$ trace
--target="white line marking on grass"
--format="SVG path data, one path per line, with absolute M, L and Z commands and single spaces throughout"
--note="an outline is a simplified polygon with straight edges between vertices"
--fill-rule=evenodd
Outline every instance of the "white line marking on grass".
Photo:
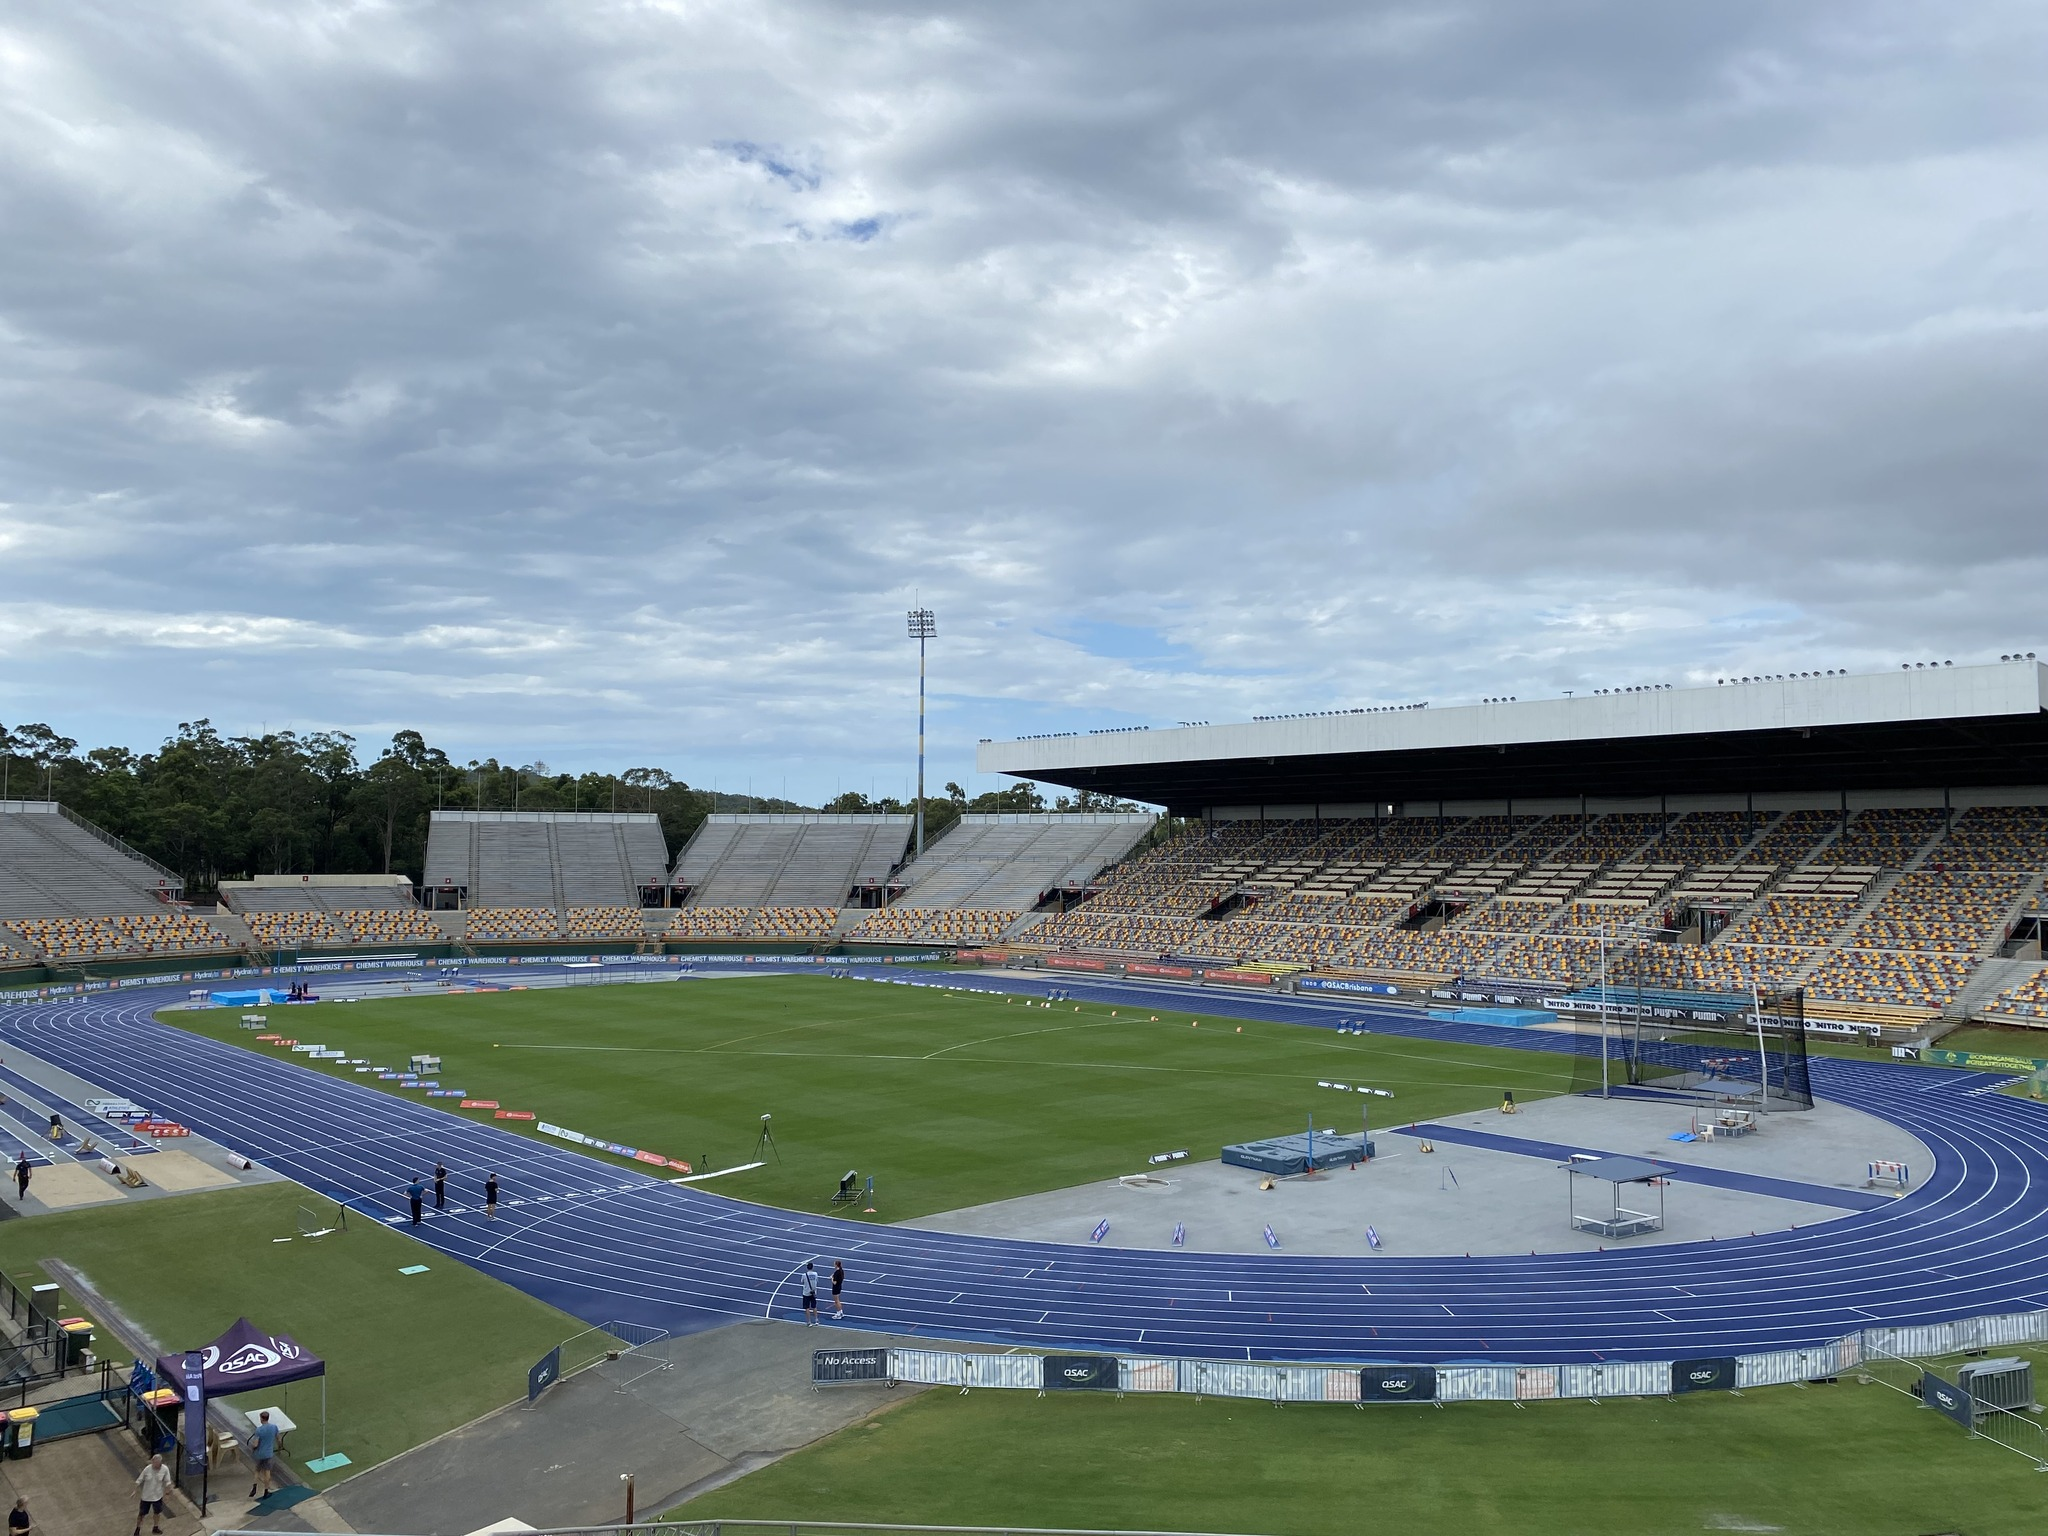
M 1080 1025 L 1062 1024 L 1029 1031 L 1022 1031 L 958 1043 L 937 1050 L 918 1059 L 930 1060 L 953 1051 L 1015 1038 L 1022 1038 L 1049 1033 L 1085 1029 L 1098 1029 L 1107 1027 L 1107 1021 L 1086 1021 Z

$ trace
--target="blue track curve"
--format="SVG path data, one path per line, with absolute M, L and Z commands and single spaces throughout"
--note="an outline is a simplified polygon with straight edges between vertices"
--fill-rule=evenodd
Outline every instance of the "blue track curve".
M 1903 1126 L 1934 1151 L 1934 1166 L 1911 1196 L 1816 1226 L 1740 1240 L 1526 1257 L 1344 1258 L 1099 1250 L 846 1223 L 688 1189 L 153 1021 L 184 989 L 166 987 L 0 1011 L 0 1037 L 116 1093 L 126 1094 L 322 1193 L 383 1216 L 400 1210 L 405 1182 L 440 1159 L 461 1171 L 451 1211 L 418 1229 L 426 1244 L 586 1320 L 627 1319 L 685 1332 L 795 1308 L 788 1275 L 811 1255 L 846 1259 L 861 1328 L 1058 1348 L 1267 1360 L 1560 1363 L 1701 1357 L 1815 1346 L 1875 1323 L 1906 1325 L 2048 1306 L 2048 1112 L 1996 1092 L 1999 1076 L 1878 1062 L 1812 1059 L 1815 1092 Z M 1381 1032 L 1537 1049 L 1569 1049 L 1568 1038 L 1437 1023 L 1385 1009 L 1205 992 L 1196 1006 L 1218 1014 L 1333 1027 L 1344 1017 Z M 1189 994 L 1174 986 L 953 974 L 944 985 L 1187 1007 Z M 478 1185 L 485 1169 L 498 1170 L 507 1196 L 495 1222 L 483 1218 Z

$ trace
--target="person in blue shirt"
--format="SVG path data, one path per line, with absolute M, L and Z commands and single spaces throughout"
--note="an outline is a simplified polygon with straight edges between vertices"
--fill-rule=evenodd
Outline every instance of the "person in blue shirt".
M 415 1226 L 420 1225 L 423 1218 L 423 1204 L 425 1192 L 424 1181 L 416 1175 L 407 1189 L 410 1205 L 410 1223 Z
M 278 1438 L 278 1427 L 271 1421 L 269 1410 L 263 1410 L 251 1442 L 254 1476 L 250 1495 L 252 1499 L 264 1497 L 271 1493 L 273 1464 Z

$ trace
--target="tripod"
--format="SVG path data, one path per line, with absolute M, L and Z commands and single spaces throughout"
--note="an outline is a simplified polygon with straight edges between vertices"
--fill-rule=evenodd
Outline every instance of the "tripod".
M 764 1149 L 773 1152 L 776 1162 L 780 1163 L 780 1155 L 773 1136 L 769 1115 L 765 1114 L 761 1117 L 759 1134 L 753 1156 L 759 1160 Z

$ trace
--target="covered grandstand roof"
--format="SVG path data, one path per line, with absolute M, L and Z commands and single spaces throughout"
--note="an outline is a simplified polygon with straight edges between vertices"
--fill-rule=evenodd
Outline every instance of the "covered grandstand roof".
M 1599 691 L 1550 699 L 1331 713 L 1189 728 L 1103 731 L 980 744 L 978 770 L 1129 797 L 1187 815 L 1222 806 L 1283 805 L 1370 815 L 1374 806 L 1453 799 L 1886 790 L 2048 784 L 2048 669 L 2030 660 L 1857 675 L 1791 677 L 1708 686 Z

